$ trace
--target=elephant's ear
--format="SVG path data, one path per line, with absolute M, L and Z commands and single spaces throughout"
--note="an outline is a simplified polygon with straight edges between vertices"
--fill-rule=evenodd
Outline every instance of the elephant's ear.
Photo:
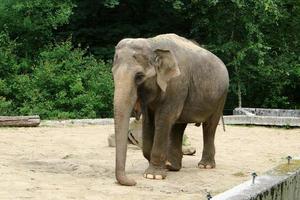
M 154 52 L 155 52 L 155 68 L 157 76 L 157 82 L 160 88 L 165 92 L 167 87 L 167 84 L 169 80 L 180 75 L 180 72 L 177 61 L 172 52 L 169 50 L 156 49 Z

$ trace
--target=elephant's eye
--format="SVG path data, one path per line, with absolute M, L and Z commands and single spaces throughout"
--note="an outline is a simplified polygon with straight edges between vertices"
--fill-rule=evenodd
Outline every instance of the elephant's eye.
M 135 76 L 135 83 L 138 85 L 142 83 L 144 79 L 145 75 L 143 72 L 137 72 Z

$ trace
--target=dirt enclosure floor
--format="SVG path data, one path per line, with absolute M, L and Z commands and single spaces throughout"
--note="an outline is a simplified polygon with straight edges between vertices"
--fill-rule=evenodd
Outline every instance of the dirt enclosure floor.
M 128 175 L 137 181 L 137 185 L 133 187 L 127 187 L 116 184 L 114 176 L 115 149 L 108 146 L 107 137 L 114 132 L 113 125 L 95 126 L 44 127 L 32 128 L 0 128 L 0 199 L 6 200 L 29 199 L 57 200 L 74 199 L 82 200 L 131 199 L 206 199 L 207 191 L 214 195 L 230 188 L 242 182 L 250 179 L 250 174 L 255 171 L 258 175 L 268 170 L 278 164 L 285 161 L 286 155 L 299 156 L 300 152 L 300 129 L 290 129 L 258 127 L 226 126 L 226 133 L 219 125 L 216 137 L 216 155 L 217 169 L 198 169 L 197 164 L 201 158 L 202 144 L 202 129 L 191 125 L 187 127 L 186 132 L 190 139 L 192 145 L 196 147 L 197 151 L 195 156 L 183 156 L 183 168 L 178 172 L 169 172 L 166 180 L 146 180 L 142 175 L 148 164 L 137 147 L 129 145 L 126 170 Z

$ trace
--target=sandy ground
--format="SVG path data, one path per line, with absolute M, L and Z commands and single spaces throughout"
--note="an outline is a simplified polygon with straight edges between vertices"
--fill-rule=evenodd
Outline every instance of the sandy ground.
M 116 184 L 114 176 L 115 149 L 107 146 L 107 136 L 113 133 L 113 125 L 104 126 L 43 127 L 35 128 L 0 128 L 0 199 L 44 199 L 55 199 L 59 200 L 72 199 L 89 199 L 93 200 L 106 199 L 204 199 L 208 191 L 214 195 L 230 188 L 250 178 L 250 174 L 254 171 L 259 174 L 263 173 L 281 162 L 287 162 L 283 159 L 288 155 L 299 156 L 300 152 L 300 129 L 286 129 L 258 127 L 227 126 L 225 134 L 219 125 L 216 140 L 217 152 L 216 156 L 217 168 L 208 170 L 196 168 L 197 164 L 201 157 L 202 141 L 202 129 L 194 126 L 189 126 L 186 131 L 193 145 L 197 148 L 196 156 L 185 156 L 183 160 L 183 169 L 178 172 L 169 172 L 165 181 L 144 179 L 142 175 L 148 164 L 137 147 L 129 145 L 127 161 L 127 174 L 139 183 L 134 187 L 127 187 Z

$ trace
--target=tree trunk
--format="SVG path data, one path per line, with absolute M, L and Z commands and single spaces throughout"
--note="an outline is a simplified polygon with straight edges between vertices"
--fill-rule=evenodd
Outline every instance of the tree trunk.
M 242 103 L 241 90 L 240 81 L 240 77 L 238 77 L 238 89 L 237 93 L 238 97 L 238 107 L 241 108 L 242 107 Z

